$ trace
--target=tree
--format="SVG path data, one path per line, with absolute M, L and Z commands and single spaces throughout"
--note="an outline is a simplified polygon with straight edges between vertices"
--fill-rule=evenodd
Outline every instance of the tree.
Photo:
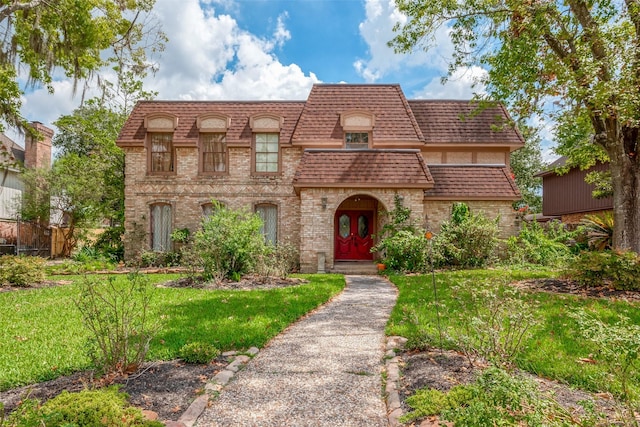
M 149 14 L 156 0 L 2 0 L 0 4 L 0 120 L 11 126 L 28 131 L 29 127 L 20 113 L 22 91 L 19 80 L 20 75 L 27 78 L 27 84 L 33 86 L 42 84 L 52 93 L 54 73 L 59 71 L 74 81 L 74 86 L 97 77 L 100 84 L 106 83 L 99 76 L 100 70 L 109 64 L 116 64 L 119 70 L 129 70 L 137 76 L 155 65 L 147 59 L 147 54 L 162 50 L 166 39 Z
M 541 195 L 542 183 L 541 178 L 534 176 L 545 168 L 540 149 L 540 138 L 535 129 L 524 124 L 519 124 L 518 126 L 522 133 L 525 140 L 525 146 L 516 151 L 511 154 L 510 162 L 510 166 L 522 195 L 522 199 L 514 203 L 514 207 L 521 207 L 526 206 L 529 211 L 536 213 L 542 213 L 542 199 Z
M 569 143 L 574 145 L 571 155 L 588 152 L 586 159 L 593 160 L 598 150 L 608 158 L 611 174 L 615 226 L 614 245 L 616 249 L 629 249 L 640 253 L 640 165 L 638 159 L 638 139 L 640 135 L 640 0 L 615 1 L 605 0 L 556 2 L 545 0 L 480 0 L 471 2 L 443 0 L 397 0 L 398 8 L 410 18 L 396 27 L 398 33 L 391 43 L 398 51 L 409 51 L 418 45 L 428 49 L 436 30 L 443 25 L 448 27 L 455 49 L 449 72 L 460 67 L 478 65 L 488 67 L 488 74 L 484 81 L 489 98 L 506 103 L 516 117 L 525 119 L 533 114 L 544 115 L 556 121 L 560 127 L 582 131 L 570 134 Z M 561 146 L 567 142 L 559 139 Z

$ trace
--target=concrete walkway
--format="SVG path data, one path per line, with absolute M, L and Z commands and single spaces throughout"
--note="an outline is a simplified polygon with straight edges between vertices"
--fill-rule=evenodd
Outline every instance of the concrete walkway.
M 384 351 L 384 328 L 396 299 L 396 291 L 387 280 L 373 276 L 346 276 L 347 285 L 346 290 L 325 306 L 293 325 L 277 337 L 240 371 L 198 419 L 197 426 L 364 426 L 371 427 L 388 426 L 381 379 Z

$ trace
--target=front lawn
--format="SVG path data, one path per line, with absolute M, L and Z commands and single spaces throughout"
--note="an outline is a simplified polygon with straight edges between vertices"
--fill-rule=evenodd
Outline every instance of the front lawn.
M 604 363 L 598 360 L 596 347 L 580 337 L 578 322 L 568 315 L 581 309 L 608 324 L 616 323 L 620 315 L 628 317 L 633 324 L 640 325 L 639 304 L 602 298 L 585 298 L 573 295 L 530 292 L 521 297 L 534 304 L 534 312 L 541 324 L 525 344 L 523 352 L 516 360 L 517 366 L 540 376 L 555 379 L 591 391 L 609 391 L 617 394 L 621 391 L 608 374 Z M 387 335 L 400 335 L 410 338 L 410 343 L 425 342 L 423 331 L 429 336 L 426 341 L 430 346 L 438 347 L 440 343 L 434 299 L 432 276 L 390 276 L 390 280 L 399 287 L 399 298 L 387 327 Z M 492 270 L 470 270 L 436 274 L 437 295 L 440 303 L 440 320 L 443 332 L 448 328 L 451 333 L 462 329 L 460 308 L 469 297 L 468 293 L 455 291 L 455 287 L 466 283 L 466 289 L 475 287 L 479 290 L 486 283 L 501 283 L 533 278 L 553 277 L 552 271 Z M 442 347 L 454 348 L 445 331 Z M 636 377 L 633 381 L 636 393 L 640 391 L 640 378 Z
M 345 284 L 342 275 L 304 275 L 310 282 L 304 285 L 279 289 L 248 291 L 218 291 L 184 288 L 154 288 L 150 310 L 152 321 L 160 322 L 161 328 L 152 343 L 147 358 L 151 360 L 173 359 L 184 344 L 196 341 L 213 342 L 220 350 L 245 349 L 252 346 L 263 347 L 268 341 L 301 316 L 325 302 L 342 290 Z M 0 390 L 54 378 L 91 367 L 84 346 L 88 335 L 82 324 L 80 313 L 73 303 L 78 294 L 77 282 L 82 276 L 65 276 L 53 279 L 73 280 L 73 284 L 48 288 L 0 293 Z M 150 275 L 151 281 L 157 283 L 177 278 L 177 275 Z

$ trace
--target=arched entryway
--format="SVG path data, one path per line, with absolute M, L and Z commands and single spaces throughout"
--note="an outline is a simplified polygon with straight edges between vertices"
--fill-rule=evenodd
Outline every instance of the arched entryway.
M 334 256 L 335 261 L 368 261 L 373 260 L 373 254 L 370 250 L 374 244 L 373 236 L 376 232 L 377 222 L 378 202 L 374 197 L 363 195 L 357 195 L 349 198 L 342 202 L 335 213 L 334 224 Z

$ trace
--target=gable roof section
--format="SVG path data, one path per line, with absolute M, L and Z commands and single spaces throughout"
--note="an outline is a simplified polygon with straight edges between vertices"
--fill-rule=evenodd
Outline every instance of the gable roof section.
M 307 149 L 304 153 L 295 175 L 293 183 L 295 188 L 324 187 L 338 188 L 343 187 L 376 188 L 431 188 L 433 184 L 433 179 L 419 151 L 418 150 L 319 150 Z
M 22 147 L 18 146 L 15 142 L 4 134 L 0 133 L 0 165 L 8 164 L 11 166 L 15 166 L 16 161 L 24 164 L 25 155 L 25 151 Z
M 118 146 L 144 146 L 146 131 L 144 124 L 145 116 L 155 113 L 165 113 L 177 116 L 178 124 L 173 140 L 176 145 L 194 145 L 198 140 L 198 131 L 196 120 L 198 116 L 208 113 L 217 113 L 230 117 L 231 123 L 227 131 L 226 142 L 231 145 L 245 145 L 249 146 L 252 140 L 252 131 L 249 124 L 249 117 L 262 113 L 268 113 L 278 115 L 285 119 L 281 129 L 280 141 L 283 145 L 291 143 L 291 137 L 303 107 L 305 101 L 142 101 L 137 103 L 121 131 L 117 141 Z
M 323 142 L 332 142 L 337 145 L 342 145 L 344 140 L 344 131 L 340 123 L 340 114 L 355 110 L 371 113 L 375 116 L 375 124 L 372 137 L 374 144 L 378 142 L 387 142 L 422 143 L 422 134 L 405 97 L 399 85 L 395 84 L 315 84 L 312 89 L 306 102 L 292 140 L 293 144 L 299 144 Z
M 518 200 L 521 196 L 508 168 L 504 165 L 461 165 L 440 164 L 436 165 L 428 165 L 436 185 L 433 188 L 425 191 L 425 199 L 438 200 Z
M 476 111 L 478 104 L 470 101 L 442 100 L 409 100 L 408 103 L 421 129 L 426 145 L 453 144 L 472 144 L 509 146 L 513 149 L 521 147 L 524 143 L 524 139 L 517 129 L 510 126 L 511 119 L 502 105 L 487 108 L 481 111 Z

